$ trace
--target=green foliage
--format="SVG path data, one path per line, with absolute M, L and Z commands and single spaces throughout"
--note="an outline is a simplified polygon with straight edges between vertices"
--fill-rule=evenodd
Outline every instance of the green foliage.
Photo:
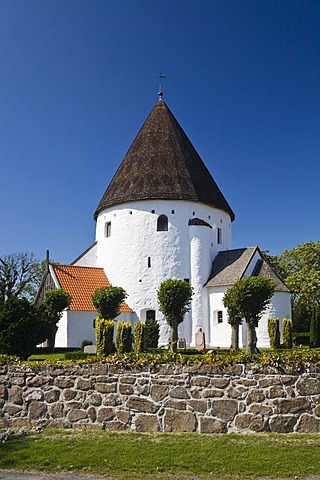
M 135 353 L 140 353 L 144 351 L 145 347 L 145 324 L 139 321 L 134 324 L 134 349 Z
M 68 360 L 77 360 L 86 359 L 90 357 L 95 356 L 93 354 L 85 353 L 82 351 L 76 351 L 72 352 L 66 352 L 65 355 L 65 359 Z
M 167 322 L 171 328 L 170 349 L 175 352 L 177 350 L 178 330 L 178 325 L 183 322 L 185 313 L 189 311 L 193 293 L 193 289 L 189 283 L 183 280 L 177 279 L 168 279 L 161 283 L 157 293 L 158 297 L 159 309 L 164 315 Z
M 110 320 L 114 320 L 120 313 L 120 306 L 122 302 L 126 299 L 127 295 L 125 291 L 122 287 L 112 286 L 103 287 L 96 289 L 92 297 L 92 301 L 97 311 L 101 317 Z
M 85 346 L 93 345 L 93 342 L 90 340 L 86 339 L 82 341 L 81 346 L 81 350 L 83 353 Z
M 282 322 L 282 342 L 283 346 L 285 349 L 289 349 L 293 348 L 293 335 L 292 320 L 290 319 L 284 318 Z
M 116 337 L 116 346 L 117 352 L 121 354 L 126 353 L 131 351 L 132 347 L 132 336 L 131 323 L 129 322 L 118 322 L 117 324 Z
M 158 322 L 154 319 L 147 319 L 145 323 L 145 348 L 157 348 L 158 346 L 160 330 Z
M 10 254 L 0 257 L 0 307 L 8 300 L 12 298 L 26 298 L 33 301 L 40 284 L 42 275 L 42 269 L 34 254 L 32 253 L 19 252 Z
M 268 321 L 268 331 L 270 343 L 270 348 L 273 349 L 279 349 L 280 347 L 280 337 L 279 322 L 279 318 L 269 318 Z
M 42 324 L 35 306 L 25 299 L 11 298 L 5 302 L 0 309 L 0 353 L 10 355 L 15 355 L 25 359 L 31 355 L 37 344 L 45 340 L 47 332 L 45 326 Z
M 95 321 L 96 337 L 96 341 L 97 351 L 96 352 L 97 356 L 107 356 L 114 352 L 115 349 L 113 341 L 114 329 L 114 320 L 107 320 L 103 318 L 99 317 Z
M 262 276 L 251 276 L 238 280 L 226 293 L 223 301 L 232 306 L 232 316 L 236 318 L 245 318 L 247 325 L 247 353 L 253 353 L 256 351 L 256 340 L 255 329 L 258 325 L 259 320 L 268 304 L 275 290 L 275 282 Z
M 320 241 L 314 242 L 309 241 L 290 250 L 286 250 L 278 257 L 269 255 L 264 253 L 266 259 L 278 275 L 293 292 L 293 327 L 295 332 L 308 331 L 314 310 L 320 303 Z
M 310 328 L 310 343 L 312 347 L 320 347 L 320 307 L 318 307 L 314 309 L 311 321 Z
M 48 343 L 51 350 L 53 350 L 55 342 L 55 337 L 58 327 L 57 325 L 61 317 L 64 310 L 69 307 L 72 300 L 71 295 L 66 290 L 61 288 L 62 289 L 54 289 L 46 292 L 44 299 L 42 303 L 39 307 L 39 313 L 42 317 L 42 321 L 47 325 L 48 333 Z

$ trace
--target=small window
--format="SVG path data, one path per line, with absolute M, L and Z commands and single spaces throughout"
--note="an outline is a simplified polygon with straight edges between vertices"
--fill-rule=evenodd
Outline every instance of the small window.
M 210 220 L 211 219 L 211 215 L 208 215 L 208 219 Z
M 110 237 L 111 235 L 111 222 L 106 222 L 105 225 L 105 237 Z
M 95 330 L 96 326 L 96 319 L 93 319 L 93 327 Z
M 128 213 L 132 215 L 132 211 L 128 211 L 130 212 Z
M 148 263 L 147 261 L 148 267 L 149 269 L 151 266 L 151 257 L 148 257 Z
M 219 323 L 223 323 L 223 313 L 222 311 L 218 311 L 217 314 L 217 322 Z
M 173 210 L 172 209 L 171 214 L 175 214 L 175 210 Z
M 165 215 L 161 215 L 158 217 L 157 224 L 157 231 L 168 231 L 168 217 Z
M 153 210 L 150 212 L 154 214 L 155 212 L 155 210 Z
M 218 227 L 217 230 L 217 242 L 218 244 L 222 244 L 222 229 Z
M 193 216 L 195 216 L 195 212 L 193 212 Z

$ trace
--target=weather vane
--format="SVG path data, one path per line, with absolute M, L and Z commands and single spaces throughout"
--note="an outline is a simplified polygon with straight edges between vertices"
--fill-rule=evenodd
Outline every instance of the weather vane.
M 168 77 L 167 76 L 167 75 L 160 73 L 159 76 L 160 82 L 159 86 L 159 90 L 158 95 L 159 95 L 159 99 L 162 99 L 163 94 L 162 85 L 162 80 Z

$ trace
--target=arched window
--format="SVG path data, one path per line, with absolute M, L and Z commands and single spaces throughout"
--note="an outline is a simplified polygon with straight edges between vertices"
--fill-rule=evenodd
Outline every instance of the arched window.
M 165 215 L 160 215 L 157 220 L 157 231 L 168 231 L 168 217 Z

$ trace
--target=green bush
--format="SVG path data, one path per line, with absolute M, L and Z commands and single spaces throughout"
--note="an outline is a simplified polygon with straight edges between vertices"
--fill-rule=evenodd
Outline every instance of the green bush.
M 67 352 L 65 355 L 65 359 L 68 360 L 79 360 L 86 359 L 89 357 L 91 357 L 95 355 L 93 354 L 85 353 L 82 351 L 78 350 L 78 351 L 71 352 Z
M 268 321 L 268 331 L 270 342 L 270 348 L 275 349 L 279 349 L 280 347 L 280 339 L 279 322 L 279 318 L 269 318 Z
M 95 319 L 96 335 L 96 340 L 97 350 L 96 352 L 98 356 L 105 356 L 109 355 L 114 352 L 114 345 L 113 341 L 114 329 L 114 320 L 107 320 L 99 317 Z
M 37 344 L 41 343 L 45 340 L 47 332 L 46 325 L 41 322 L 38 309 L 26 299 L 12 298 L 4 303 L 0 310 L 0 354 L 13 355 L 26 359 L 32 354 Z
M 118 322 L 117 324 L 116 337 L 116 345 L 117 353 L 123 354 L 124 353 L 130 352 L 132 348 L 132 337 L 131 322 Z
M 144 351 L 145 347 L 145 324 L 139 321 L 134 324 L 134 347 L 135 353 L 140 353 Z
M 293 334 L 293 340 L 296 346 L 309 346 L 310 344 L 310 332 L 296 332 L 294 333 Z
M 315 348 L 320 346 L 320 310 L 319 308 L 315 308 L 313 312 L 311 321 L 310 326 L 310 345 Z
M 158 347 L 159 337 L 159 326 L 158 322 L 154 319 L 147 319 L 145 323 L 145 347 L 148 348 L 156 348 Z
M 287 349 L 291 349 L 293 346 L 292 324 L 292 320 L 290 319 L 284 318 L 282 322 L 282 341 L 283 347 Z

